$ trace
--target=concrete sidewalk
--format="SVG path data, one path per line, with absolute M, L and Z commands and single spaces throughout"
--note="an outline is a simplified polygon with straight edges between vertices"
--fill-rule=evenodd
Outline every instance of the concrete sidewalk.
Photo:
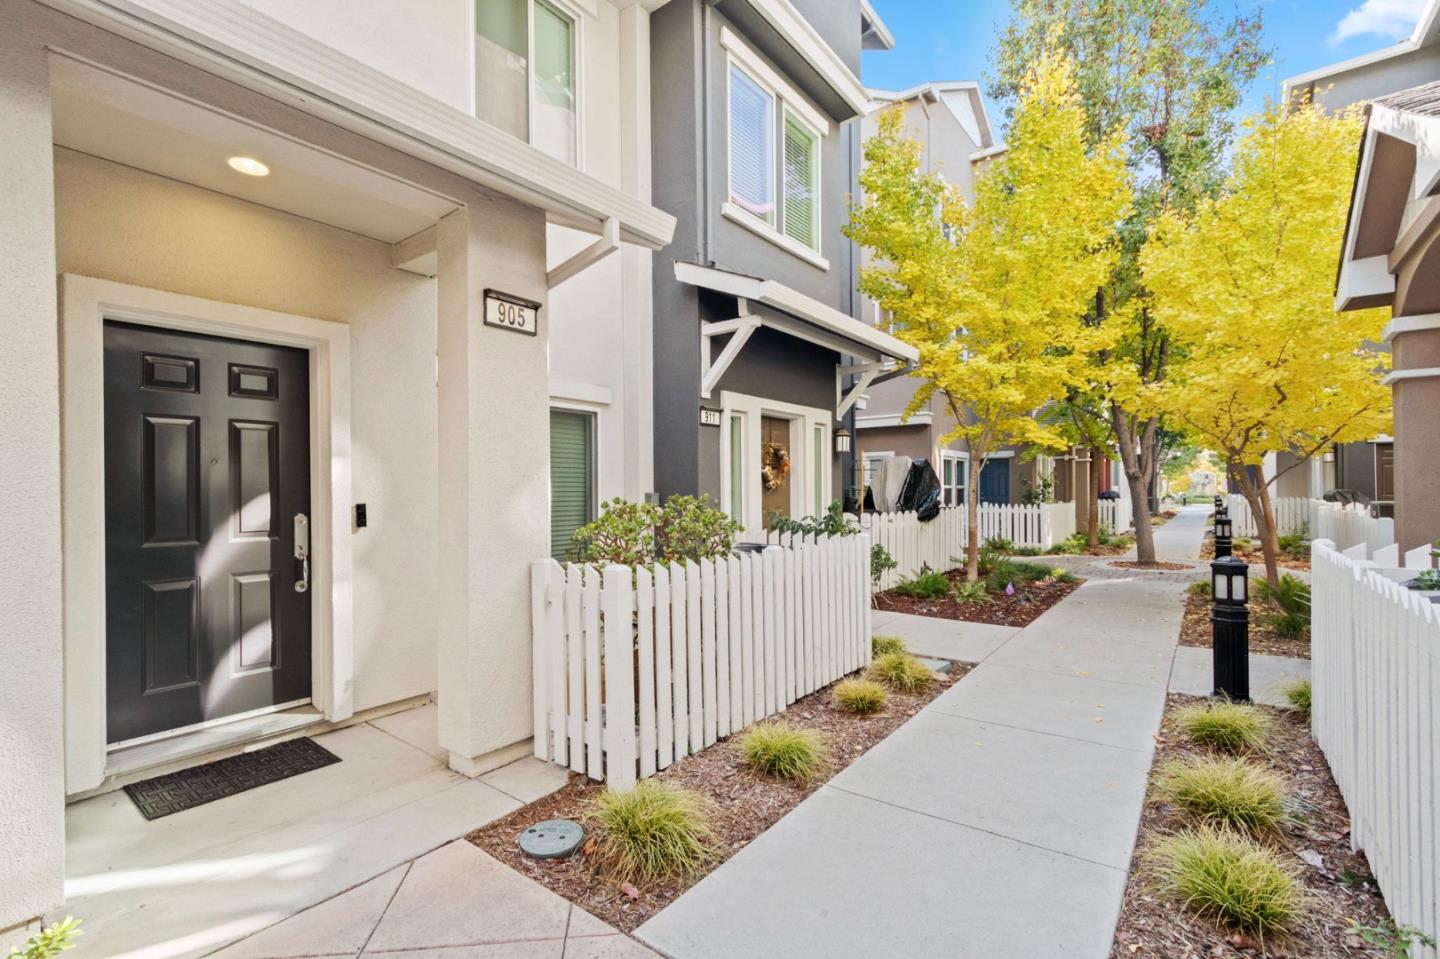
M 1195 574 L 1132 573 L 1107 567 L 1033 624 L 1007 637 L 891 616 L 876 631 L 910 638 L 921 652 L 970 644 L 982 652 L 976 669 L 681 898 L 637 930 L 637 937 L 674 959 L 749 957 L 1036 959 L 1108 956 L 1127 875 L 1182 614 L 1184 588 Z M 1196 560 L 1207 510 L 1194 507 L 1157 530 L 1157 551 L 1164 559 Z

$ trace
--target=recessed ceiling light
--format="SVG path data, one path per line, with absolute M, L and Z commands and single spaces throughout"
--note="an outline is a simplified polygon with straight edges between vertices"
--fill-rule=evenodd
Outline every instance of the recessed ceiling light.
M 233 156 L 228 159 L 228 165 L 237 172 L 251 176 L 260 177 L 267 176 L 270 171 L 268 166 L 259 160 L 245 156 Z

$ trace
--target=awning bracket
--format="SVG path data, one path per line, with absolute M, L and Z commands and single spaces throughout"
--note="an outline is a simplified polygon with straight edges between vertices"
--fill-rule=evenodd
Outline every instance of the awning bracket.
M 750 312 L 748 300 L 744 298 L 737 298 L 739 314 L 735 319 L 701 324 L 701 361 L 702 377 L 700 394 L 702 398 L 709 398 L 713 390 L 756 329 L 761 325 L 761 318 Z M 718 357 L 712 358 L 712 341 L 715 336 L 731 335 Z
M 604 220 L 601 237 L 561 263 L 547 273 L 547 288 L 552 289 L 574 276 L 591 267 L 619 249 L 619 219 L 614 217 L 609 217 Z
M 837 400 L 836 419 L 842 419 L 880 374 L 891 368 L 893 364 L 888 361 L 881 361 L 861 364 L 836 366 Z M 843 388 L 844 377 L 848 375 L 858 376 L 857 380 L 847 392 Z

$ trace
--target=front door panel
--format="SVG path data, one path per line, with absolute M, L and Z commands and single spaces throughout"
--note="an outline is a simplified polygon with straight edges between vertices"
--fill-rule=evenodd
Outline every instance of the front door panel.
M 1006 458 L 988 459 L 982 467 L 980 478 L 981 503 L 1006 504 L 1010 502 L 1010 460 Z
M 311 614 L 309 593 L 295 590 L 301 567 L 294 558 L 293 515 L 310 513 L 308 357 L 303 350 L 112 323 L 105 324 L 105 465 L 107 604 L 107 741 L 119 742 L 281 703 L 310 699 Z

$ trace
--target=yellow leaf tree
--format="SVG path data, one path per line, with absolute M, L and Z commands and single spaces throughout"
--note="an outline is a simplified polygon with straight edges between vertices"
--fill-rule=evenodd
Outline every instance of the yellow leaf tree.
M 1160 395 L 1159 403 L 1200 445 L 1217 452 L 1251 508 L 1260 535 L 1269 583 L 1278 583 L 1278 541 L 1271 489 L 1287 468 L 1265 475 L 1266 454 L 1291 452 L 1299 465 L 1334 444 L 1366 439 L 1391 429 L 1391 397 L 1383 381 L 1389 357 L 1373 348 L 1387 319 L 1386 310 L 1336 312 L 1333 299 L 1335 265 L 1339 258 L 1362 123 L 1356 110 L 1330 115 L 1308 103 L 1289 113 L 1273 104 L 1250 122 L 1236 149 L 1232 173 L 1221 196 L 1200 203 L 1190 215 L 1166 214 L 1160 219 L 1140 259 L 1155 311 L 1186 357 Z
M 1008 152 L 978 175 L 973 205 L 939 175 L 921 172 L 919 145 L 908 137 L 898 108 L 881 116 L 878 133 L 865 144 L 865 164 L 860 177 L 864 200 L 853 209 L 848 236 L 875 254 L 876 265 L 862 271 L 859 289 L 892 315 L 894 335 L 918 348 L 921 357 L 912 375 L 921 381 L 904 416 L 925 408 L 938 393 L 957 423 L 941 443 L 963 439 L 969 454 L 967 576 L 978 579 L 979 529 L 977 499 L 980 472 L 990 454 L 1009 444 L 1062 448 L 1066 439 L 1037 412 L 1074 390 L 1090 387 L 1091 356 L 1106 346 L 1106 332 L 1082 321 L 1091 297 L 1113 269 L 1119 253 L 1114 233 L 1131 200 L 1120 139 L 1090 142 L 1070 59 L 1052 50 L 1039 58 L 1023 84 L 1008 137 Z

